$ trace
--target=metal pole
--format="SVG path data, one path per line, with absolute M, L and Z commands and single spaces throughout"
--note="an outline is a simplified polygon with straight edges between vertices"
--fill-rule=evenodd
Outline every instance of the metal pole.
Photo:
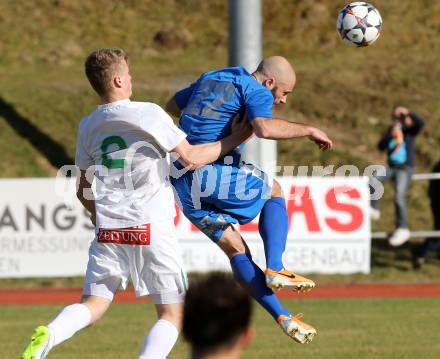
M 261 0 L 229 0 L 229 66 L 243 66 L 248 72 L 252 73 L 257 67 L 262 58 L 262 11 Z M 255 138 L 246 144 L 243 155 L 245 160 L 256 165 L 272 176 L 276 174 L 276 166 L 277 152 L 276 141 Z

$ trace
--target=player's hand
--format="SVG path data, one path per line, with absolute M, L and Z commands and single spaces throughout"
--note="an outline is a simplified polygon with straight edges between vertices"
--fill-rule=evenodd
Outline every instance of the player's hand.
M 393 126 L 391 130 L 391 136 L 394 138 L 399 139 L 403 137 L 402 126 L 402 124 L 398 121 L 396 121 Z
M 394 117 L 397 119 L 402 119 L 409 115 L 409 109 L 405 107 L 401 106 L 399 106 L 395 108 L 394 113 Z
M 308 136 L 308 138 L 312 141 L 316 143 L 320 150 L 325 151 L 326 151 L 332 148 L 333 144 L 332 142 L 325 132 L 316 128 L 311 128 L 311 132 Z
M 241 138 L 243 142 L 248 140 L 253 134 L 253 129 L 246 115 L 246 114 L 241 115 L 237 114 L 234 119 L 231 126 L 231 133 Z

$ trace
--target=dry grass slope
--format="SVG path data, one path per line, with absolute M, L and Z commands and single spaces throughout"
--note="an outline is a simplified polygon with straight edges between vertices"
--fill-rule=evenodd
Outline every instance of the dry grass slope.
M 76 130 L 80 118 L 89 112 L 97 103 L 83 75 L 82 62 L 86 54 L 97 47 L 116 46 L 125 48 L 131 56 L 132 73 L 135 79 L 135 98 L 163 103 L 178 87 L 195 78 L 200 72 L 227 65 L 227 1 L 179 0 L 152 1 L 121 0 L 117 1 L 57 0 L 17 1 L 0 0 L 0 129 L 1 177 L 50 176 L 55 170 L 53 164 L 60 160 L 59 150 L 51 154 L 29 140 L 37 135 L 50 139 L 49 149 L 62 147 L 67 157 L 74 157 Z M 335 30 L 336 12 L 345 4 L 345 0 L 298 1 L 268 0 L 264 2 L 264 54 L 282 54 L 292 61 L 298 73 L 299 82 L 287 106 L 279 111 L 280 116 L 313 123 L 325 128 L 335 140 L 335 150 L 324 155 L 304 141 L 286 141 L 279 144 L 280 165 L 355 164 L 362 168 L 369 164 L 384 161 L 374 148 L 378 137 L 389 123 L 390 108 L 396 103 L 402 103 L 428 119 L 428 126 L 417 143 L 418 171 L 427 171 L 438 157 L 440 142 L 440 130 L 436 123 L 440 117 L 438 98 L 440 91 L 440 1 L 377 0 L 372 3 L 380 9 L 384 22 L 384 29 L 380 39 L 372 47 L 359 49 L 340 43 Z M 426 226 L 428 214 L 424 184 L 416 184 L 413 188 L 410 200 L 413 226 Z M 169 30 L 184 32 L 189 37 L 186 45 L 176 49 L 162 48 L 154 40 L 156 32 Z M 379 225 L 383 228 L 391 228 L 391 222 L 387 218 Z M 392 210 L 390 206 L 384 209 L 387 214 Z

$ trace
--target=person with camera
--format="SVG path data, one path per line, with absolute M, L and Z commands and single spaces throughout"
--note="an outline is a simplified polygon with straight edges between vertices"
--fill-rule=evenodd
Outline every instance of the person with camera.
M 410 232 L 408 226 L 406 200 L 406 196 L 411 180 L 415 165 L 415 153 L 414 149 L 416 137 L 424 127 L 425 123 L 423 119 L 407 108 L 402 106 L 398 106 L 393 109 L 392 115 L 393 125 L 389 127 L 378 143 L 379 151 L 387 151 L 388 165 L 385 175 L 376 177 L 379 181 L 384 182 L 390 180 L 394 182 L 395 194 L 394 201 L 396 212 L 395 229 L 389 238 L 390 245 L 395 246 L 399 246 L 406 242 L 410 237 Z M 379 200 L 371 200 L 371 217 L 376 220 L 380 218 L 379 204 Z

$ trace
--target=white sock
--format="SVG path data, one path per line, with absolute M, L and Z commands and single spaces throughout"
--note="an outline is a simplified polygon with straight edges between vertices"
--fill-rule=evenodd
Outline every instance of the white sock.
M 139 359 L 165 359 L 172 349 L 174 345 L 177 340 L 179 333 L 176 327 L 170 322 L 163 319 L 159 319 L 151 329 L 144 339 Z
M 64 308 L 50 324 L 48 324 L 48 328 L 50 333 L 53 338 L 52 342 L 53 346 L 55 346 L 66 340 L 70 338 L 78 331 L 90 324 L 91 318 L 91 312 L 85 305 L 81 304 L 74 304 L 68 306 Z

